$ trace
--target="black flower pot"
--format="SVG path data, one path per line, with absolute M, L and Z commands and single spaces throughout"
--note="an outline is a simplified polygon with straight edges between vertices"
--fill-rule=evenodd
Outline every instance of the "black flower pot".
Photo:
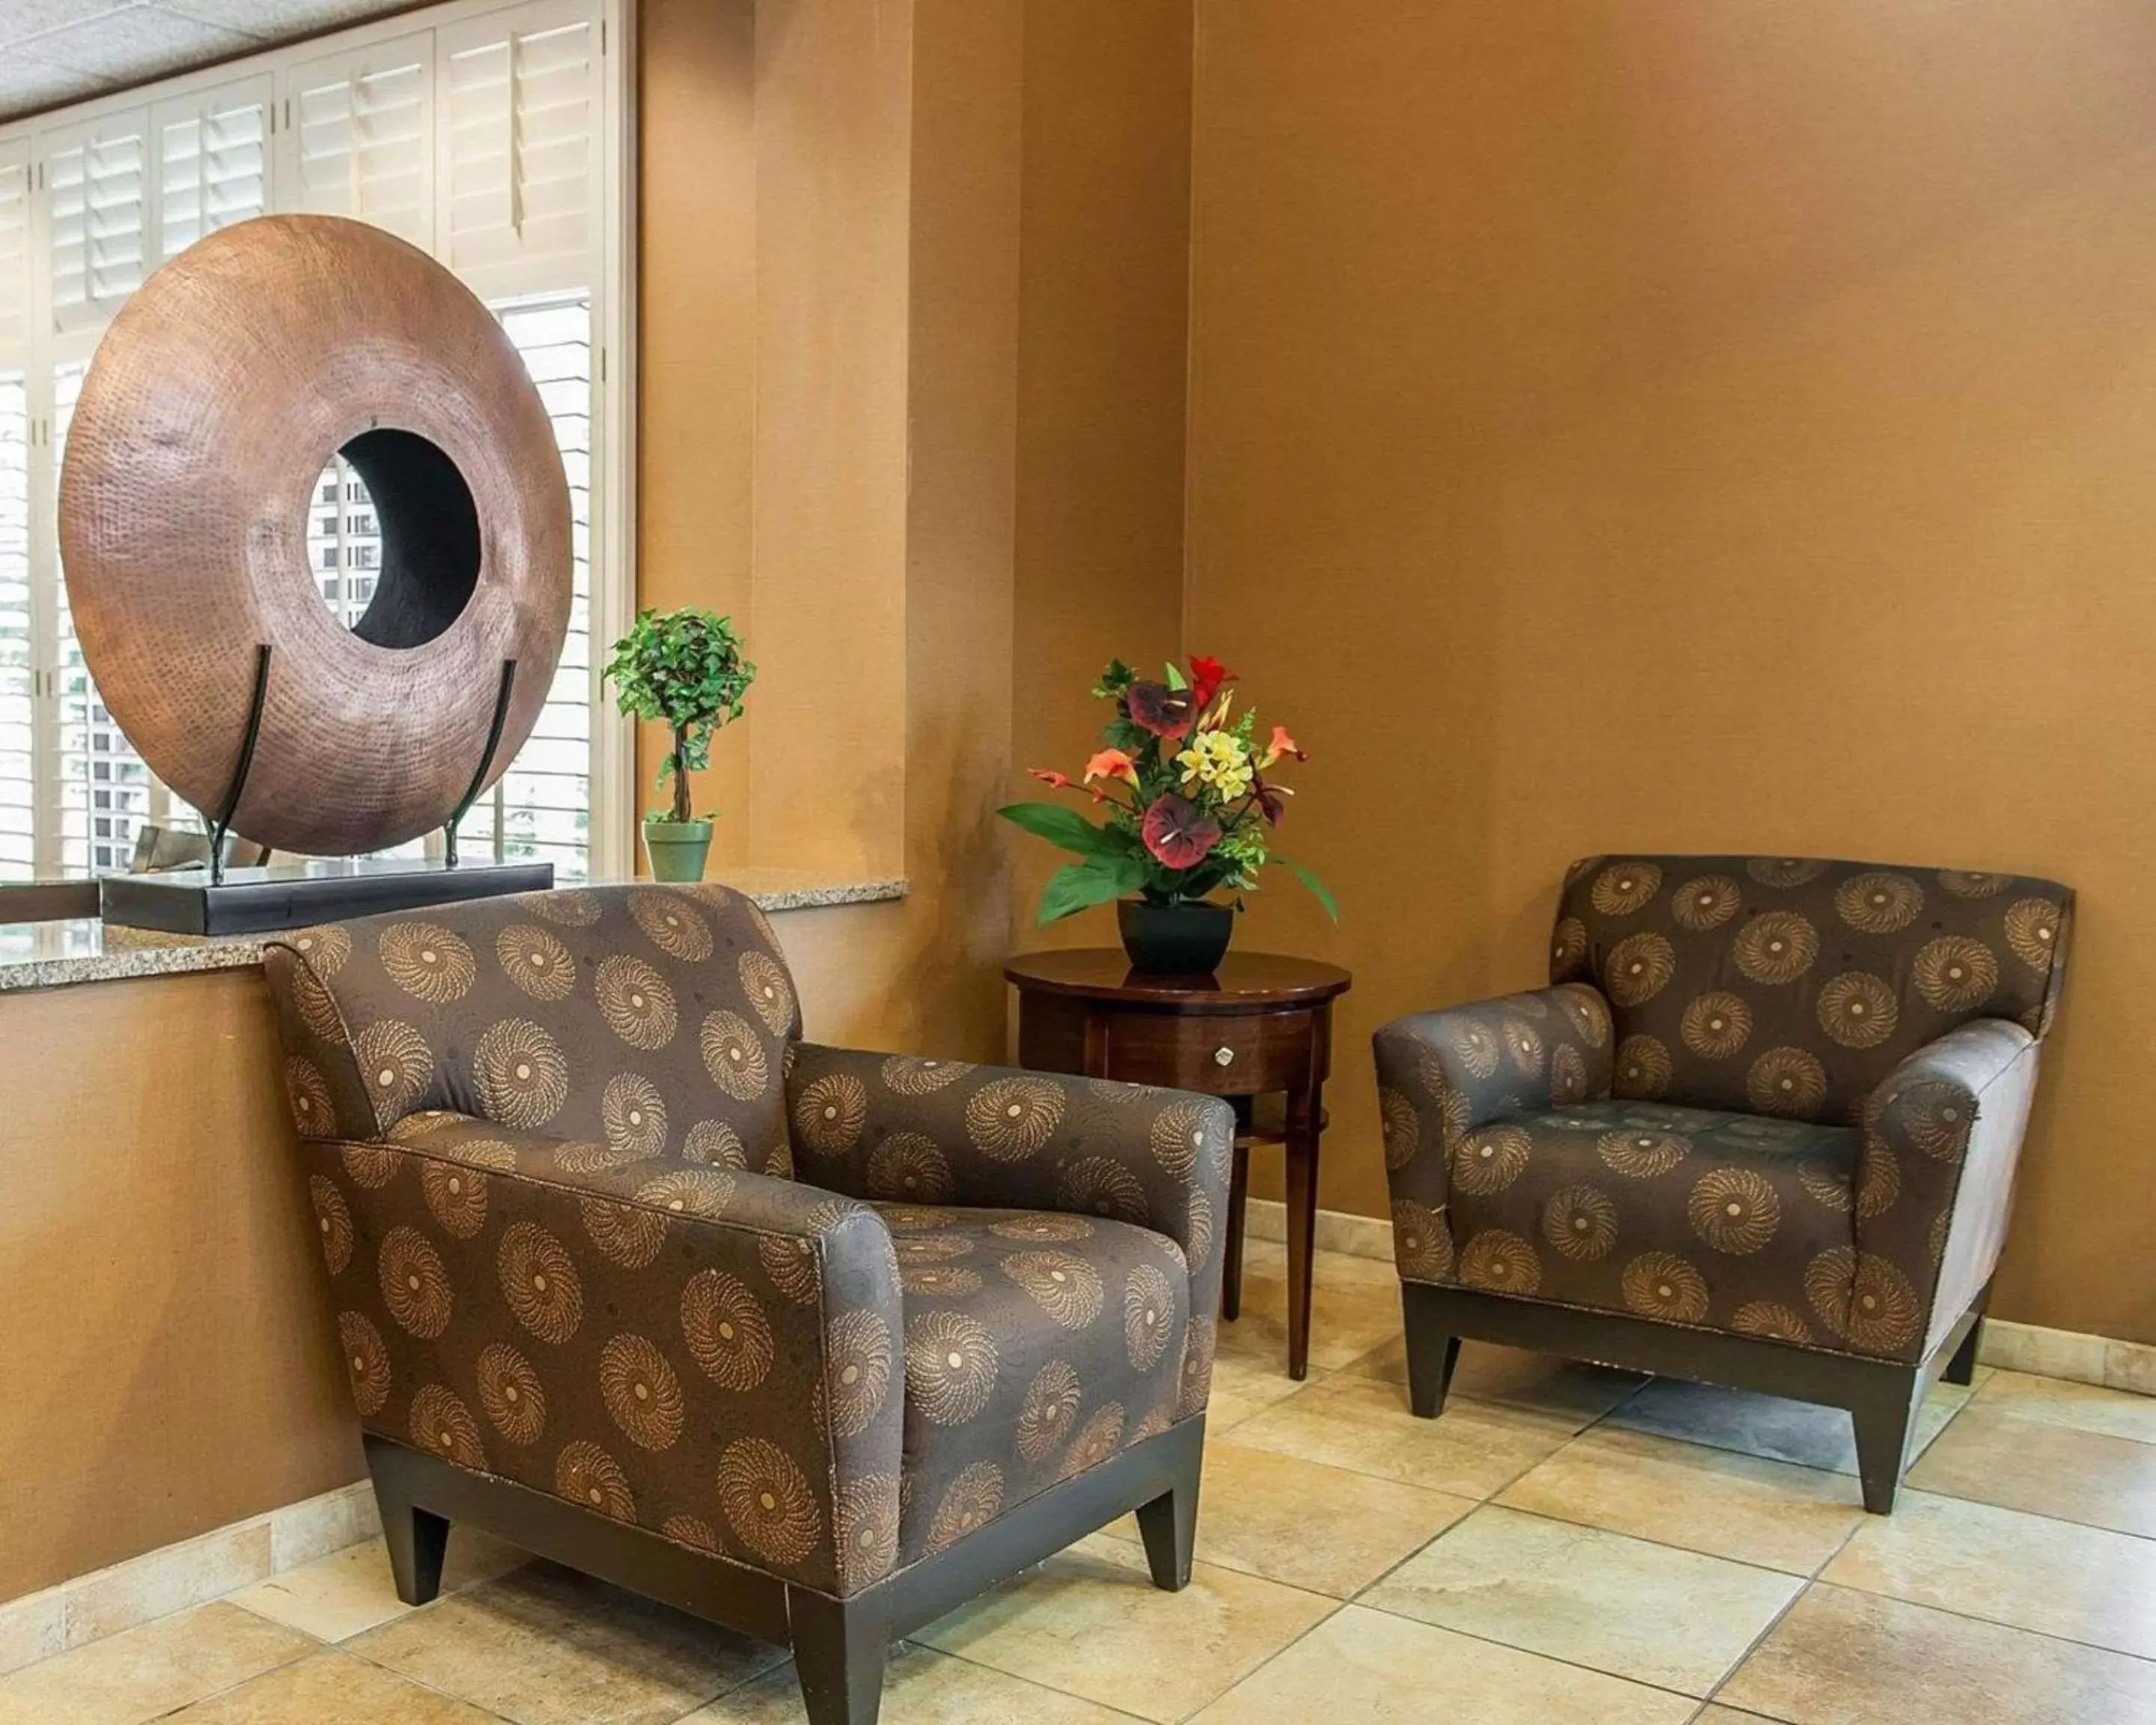
M 1233 931 L 1234 907 L 1199 901 L 1157 906 L 1140 899 L 1118 901 L 1118 922 L 1122 942 L 1134 969 L 1153 975 L 1203 976 L 1215 970 L 1228 950 Z

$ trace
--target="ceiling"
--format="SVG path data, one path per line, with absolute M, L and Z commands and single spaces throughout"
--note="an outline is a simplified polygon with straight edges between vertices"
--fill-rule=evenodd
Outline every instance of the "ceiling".
M 406 8 L 413 0 L 0 0 L 0 121 L 249 53 L 273 44 Z

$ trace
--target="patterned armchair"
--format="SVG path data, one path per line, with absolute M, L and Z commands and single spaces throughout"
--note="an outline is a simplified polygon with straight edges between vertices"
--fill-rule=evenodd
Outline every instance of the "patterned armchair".
M 1375 1036 L 1397 1260 L 1403 1280 L 1414 1411 L 1437 1414 L 1463 1336 L 1837 1404 L 1853 1413 L 1866 1507 L 1891 1509 L 1914 1411 L 1934 1377 L 1968 1383 L 2046 1034 L 2061 994 L 2072 893 L 2046 880 L 1811 860 L 1668 856 L 1586 860 L 1571 869 L 1558 909 L 1548 988 L 1394 1021 Z
M 1163 1091 L 804 1044 L 789 973 L 759 910 L 728 890 L 636 887 L 530 895 L 306 930 L 279 939 L 266 959 L 288 1048 L 287 1077 L 348 1372 L 402 1598 L 417 1604 L 436 1592 L 449 1522 L 471 1519 L 530 1548 L 793 1649 L 816 1725 L 862 1725 L 876 1716 L 886 1645 L 986 1585 L 1135 1507 L 1157 1584 L 1187 1584 L 1221 1271 L 1216 1232 L 1234 1127 L 1225 1103 Z

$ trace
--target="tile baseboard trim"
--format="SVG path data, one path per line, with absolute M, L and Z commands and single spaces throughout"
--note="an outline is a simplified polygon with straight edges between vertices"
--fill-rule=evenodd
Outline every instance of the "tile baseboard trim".
M 307 1563 L 380 1533 L 380 1521 L 371 1485 L 365 1480 L 152 1551 L 0 1604 L 0 1675 L 109 1636 Z
M 1316 1249 L 1390 1262 L 1394 1257 L 1392 1226 L 1388 1219 L 1320 1209 L 1316 1214 L 1315 1235 Z M 1286 1237 L 1285 1204 L 1281 1201 L 1250 1198 L 1246 1200 L 1245 1216 L 1245 1238 L 1283 1243 Z
M 2002 1319 L 1986 1319 L 1979 1342 L 1979 1357 L 1981 1363 L 2001 1368 L 2156 1396 L 2156 1345 L 2058 1330 Z
M 1979 1343 L 1979 1361 L 1994 1368 L 2156 1396 L 2156 1346 L 2032 1325 L 2000 1318 L 1986 1320 Z M 1317 1248 L 1354 1256 L 1390 1261 L 1394 1255 L 1391 1224 L 1382 1218 L 1320 1209 L 1316 1218 Z M 1278 1243 L 1286 1240 L 1286 1210 L 1281 1201 L 1251 1198 L 1246 1201 L 1245 1237 Z

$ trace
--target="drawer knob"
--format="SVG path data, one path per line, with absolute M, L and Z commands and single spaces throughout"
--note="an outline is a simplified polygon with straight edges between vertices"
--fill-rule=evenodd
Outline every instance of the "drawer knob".
M 1235 1058 L 1234 1051 L 1229 1046 L 1223 1045 L 1215 1050 L 1213 1055 L 1214 1061 L 1219 1066 L 1224 1068 L 1231 1065 Z

